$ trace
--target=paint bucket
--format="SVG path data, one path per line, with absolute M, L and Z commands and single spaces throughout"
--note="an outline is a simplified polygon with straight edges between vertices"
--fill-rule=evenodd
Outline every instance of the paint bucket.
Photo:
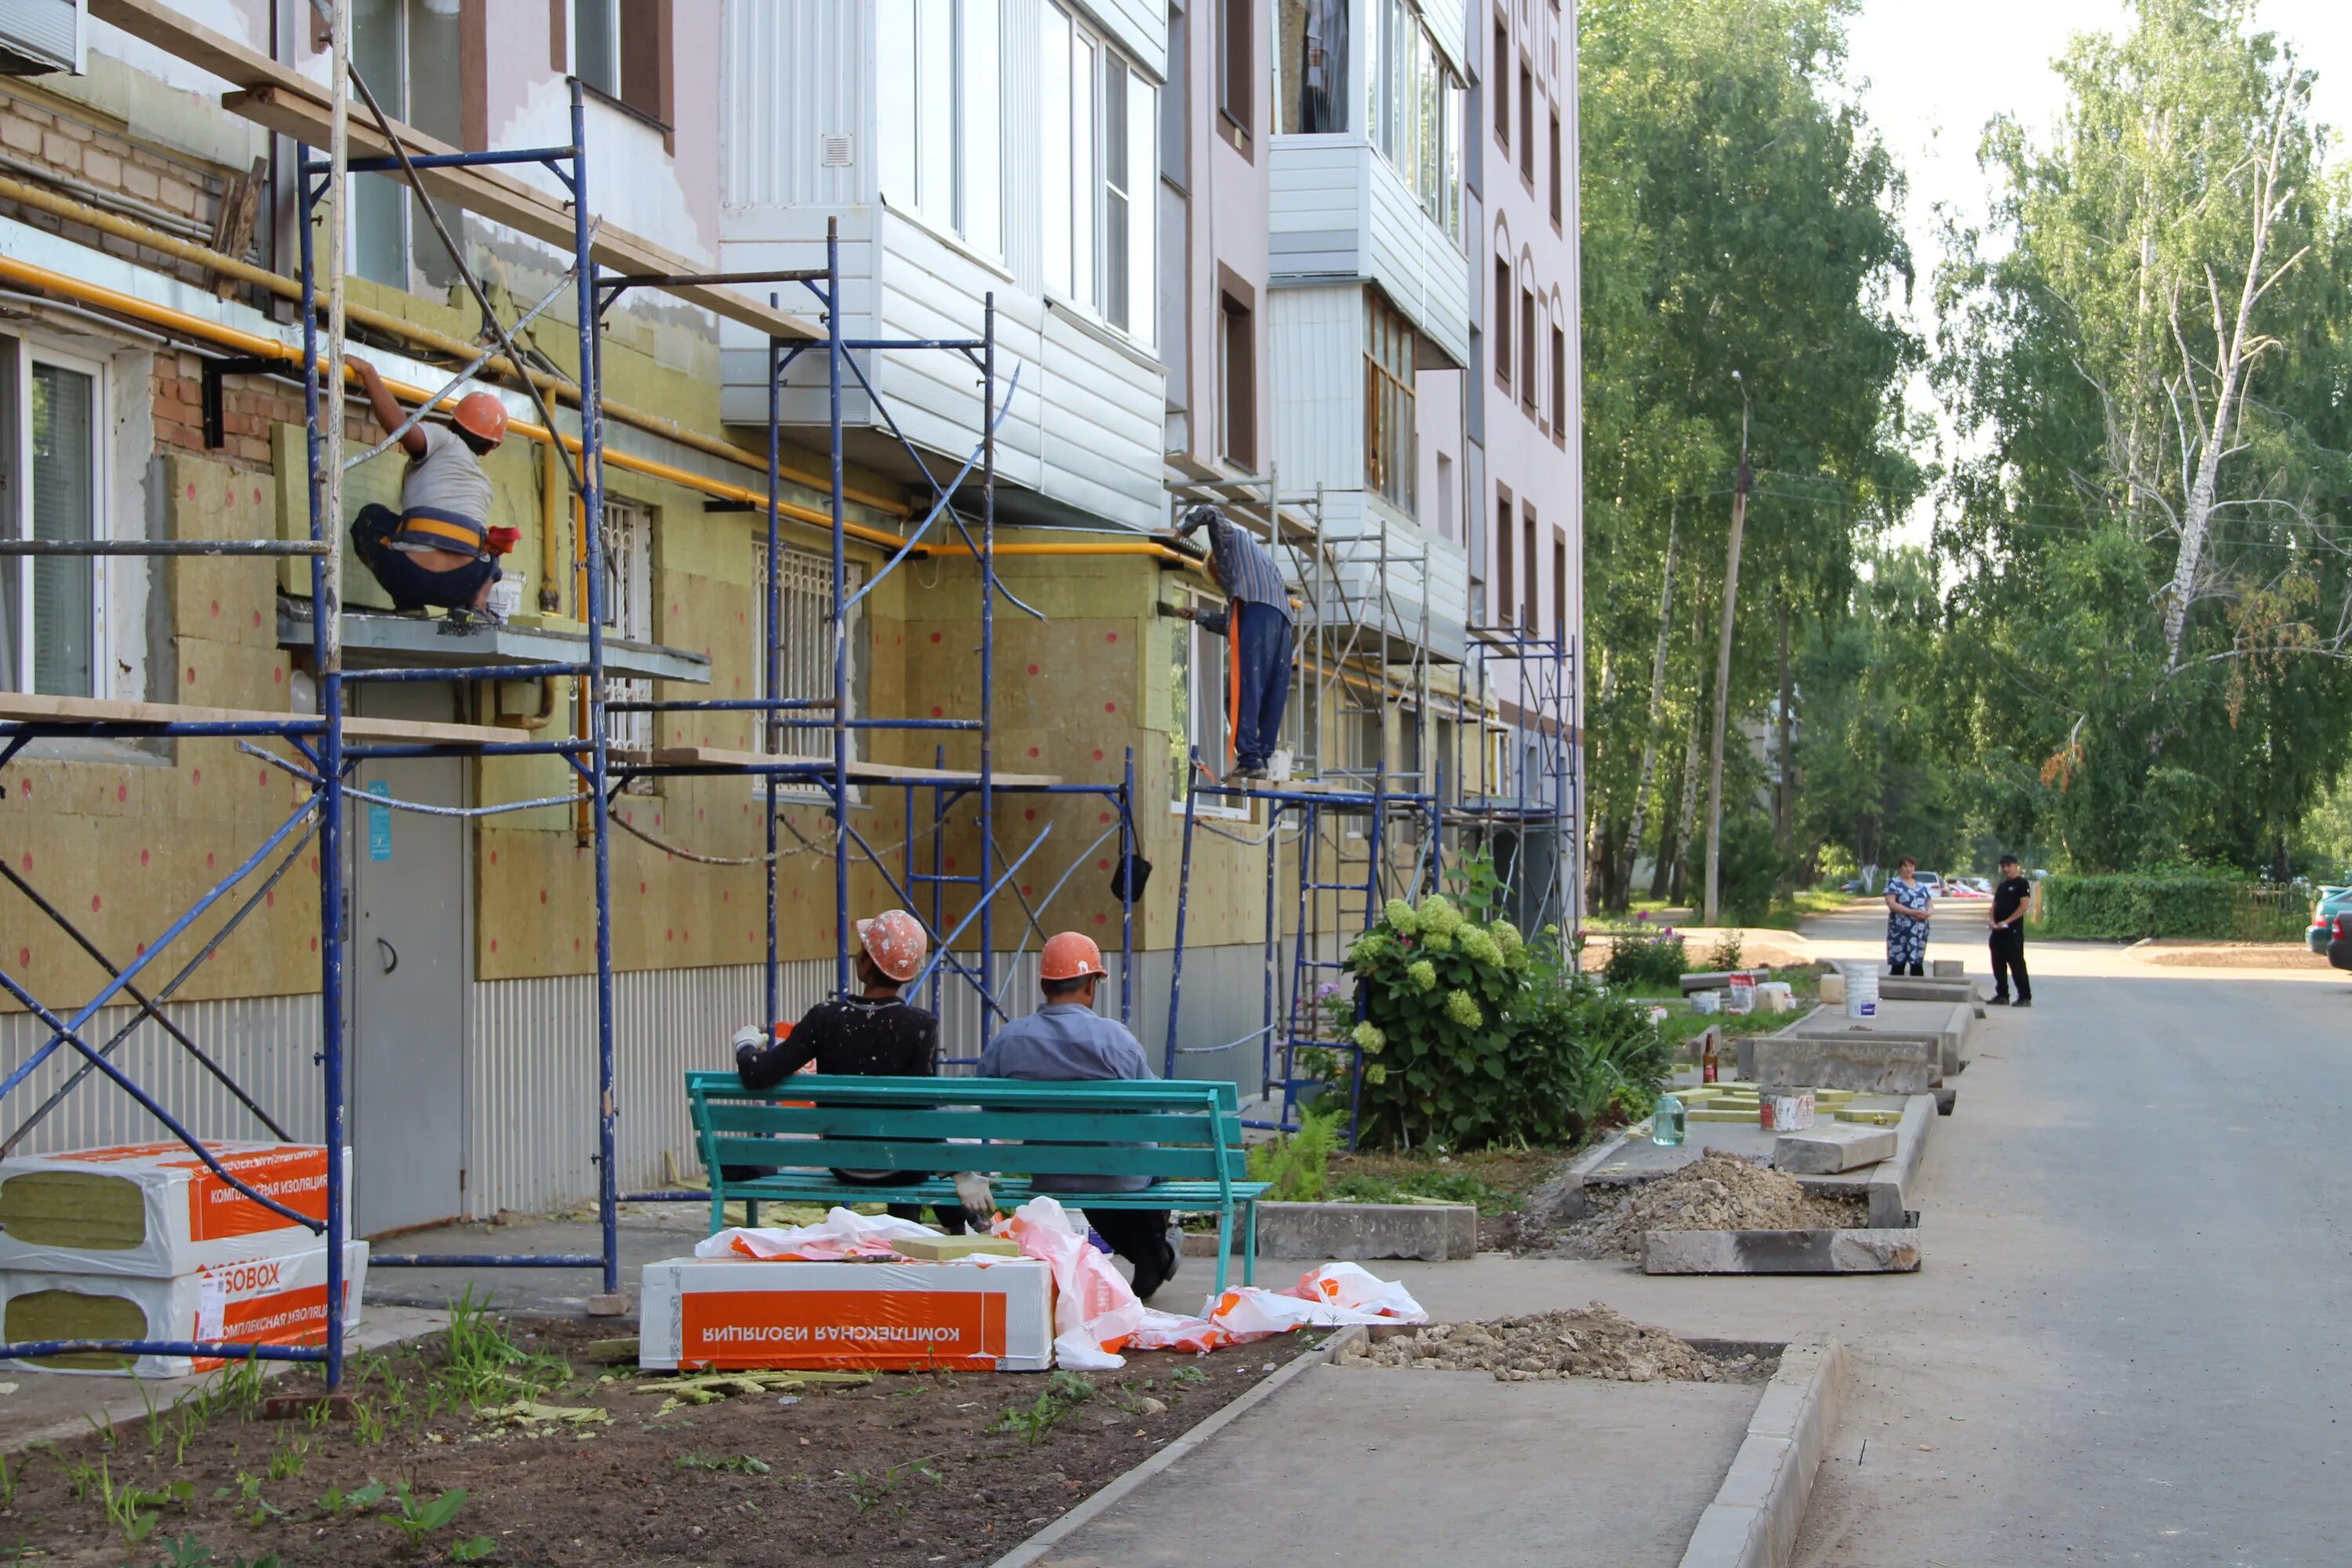
M 1853 1018 L 1874 1018 L 1878 1013 L 1879 992 L 1879 976 L 1874 964 L 1855 964 L 1843 967 L 1845 988 L 1844 1016 Z
M 1789 1131 L 1809 1129 L 1815 1124 L 1816 1099 L 1811 1089 L 1801 1089 L 1790 1093 L 1761 1095 L 1759 1100 L 1759 1126 L 1764 1131 Z

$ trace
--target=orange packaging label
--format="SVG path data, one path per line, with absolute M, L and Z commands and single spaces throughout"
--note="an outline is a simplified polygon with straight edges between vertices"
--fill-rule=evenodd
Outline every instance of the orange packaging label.
M 223 1166 L 249 1186 L 293 1210 L 323 1222 L 326 1211 L 327 1159 L 323 1147 L 289 1145 L 232 1154 L 216 1154 Z M 170 1163 L 191 1173 L 188 1189 L 190 1239 L 201 1242 L 259 1234 L 292 1227 L 295 1223 L 251 1200 L 195 1159 Z
M 322 1284 L 229 1301 L 225 1305 L 219 1339 L 225 1342 L 296 1345 L 323 1344 L 326 1337 L 326 1287 Z M 197 1371 L 214 1370 L 227 1363 L 224 1358 L 195 1358 L 191 1364 Z
M 776 1290 L 689 1292 L 681 1300 L 680 1364 L 730 1368 L 834 1366 L 868 1368 L 955 1367 L 986 1371 L 1004 1354 L 1006 1341 L 1005 1298 L 992 1291 Z

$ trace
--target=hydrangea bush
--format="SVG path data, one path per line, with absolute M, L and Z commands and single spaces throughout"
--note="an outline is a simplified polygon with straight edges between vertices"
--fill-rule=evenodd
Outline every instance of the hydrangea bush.
M 1618 1073 L 1607 1062 L 1622 1053 L 1630 1030 L 1656 1037 L 1644 1015 L 1603 996 L 1587 981 L 1561 974 L 1546 944 L 1542 956 L 1509 921 L 1497 918 L 1482 926 L 1444 895 L 1432 895 L 1416 906 L 1391 899 L 1380 920 L 1349 952 L 1349 967 L 1357 978 L 1362 1015 L 1349 1037 L 1365 1051 L 1361 1137 L 1370 1143 L 1465 1148 L 1498 1143 L 1570 1145 L 1616 1103 Z M 1335 1079 L 1349 1070 L 1345 1060 L 1328 1064 Z M 1610 1041 L 1597 1058 L 1588 1037 Z

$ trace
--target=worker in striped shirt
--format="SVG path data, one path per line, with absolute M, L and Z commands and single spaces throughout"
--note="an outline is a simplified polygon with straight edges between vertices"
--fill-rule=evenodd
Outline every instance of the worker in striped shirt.
M 1255 781 L 1268 776 L 1268 760 L 1278 743 L 1293 660 L 1293 617 L 1282 575 L 1268 550 L 1213 504 L 1190 508 L 1173 535 L 1187 540 L 1203 528 L 1208 529 L 1211 570 L 1230 601 L 1224 611 L 1204 611 L 1187 606 L 1166 607 L 1168 613 L 1230 640 L 1239 693 L 1230 718 L 1237 778 Z

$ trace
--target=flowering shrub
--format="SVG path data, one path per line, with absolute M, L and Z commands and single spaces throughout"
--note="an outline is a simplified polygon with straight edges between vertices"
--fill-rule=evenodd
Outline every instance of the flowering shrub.
M 1390 900 L 1380 921 L 1349 952 L 1364 1013 L 1348 1036 L 1365 1051 L 1361 1136 L 1367 1143 L 1466 1147 L 1500 1143 L 1570 1144 L 1615 1107 L 1643 1101 L 1641 1042 L 1657 1040 L 1655 1028 L 1629 1005 L 1604 998 L 1586 981 L 1561 977 L 1505 919 L 1480 925 L 1443 895 L 1433 895 L 1418 906 Z M 1336 1079 L 1349 1070 L 1341 1058 L 1326 1065 Z
M 1685 940 L 1668 925 L 1653 934 L 1621 931 L 1612 935 L 1610 953 L 1601 975 L 1611 986 L 1654 992 L 1675 992 L 1687 967 Z

